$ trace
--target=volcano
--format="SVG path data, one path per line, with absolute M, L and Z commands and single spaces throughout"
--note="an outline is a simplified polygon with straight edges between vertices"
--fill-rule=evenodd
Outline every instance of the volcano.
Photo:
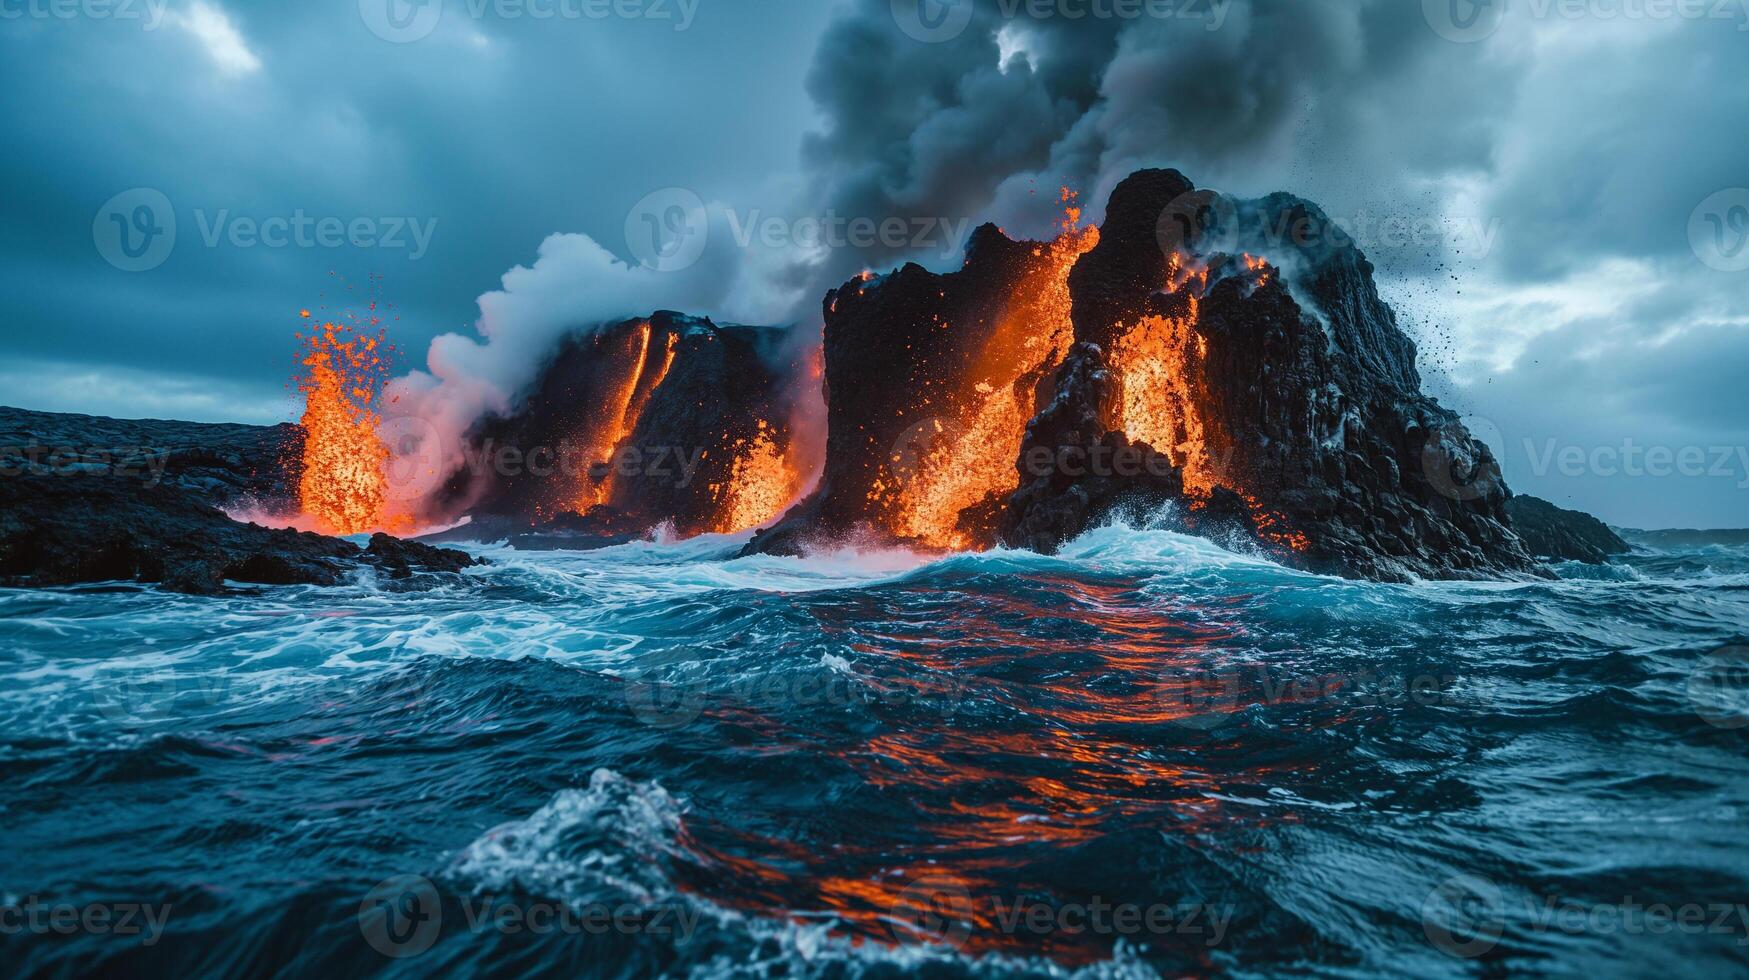
M 998 544 L 1050 553 L 1091 526 L 1119 517 L 1164 517 L 1182 530 L 1249 544 L 1294 567 L 1375 579 L 1491 577 L 1536 571 L 1537 564 L 1510 528 L 1499 465 L 1452 413 L 1421 393 L 1414 346 L 1379 297 L 1366 256 L 1314 204 L 1287 194 L 1244 202 L 1197 188 L 1176 170 L 1144 170 L 1115 187 L 1098 231 L 1068 230 L 1054 243 L 1015 242 L 989 224 L 974 233 L 963 269 L 941 276 L 910 264 L 887 276 L 857 278 L 825 299 L 825 369 L 829 423 L 824 478 L 814 494 L 750 544 L 748 551 L 786 553 L 850 533 L 894 543 L 983 548 Z M 912 520 L 906 510 L 920 486 L 965 479 L 984 470 L 978 454 L 1012 448 L 1002 475 L 972 483 L 982 495 L 958 495 L 944 527 Z M 991 402 L 1019 407 L 991 429 Z M 1008 356 L 1008 371 L 988 370 L 992 348 Z

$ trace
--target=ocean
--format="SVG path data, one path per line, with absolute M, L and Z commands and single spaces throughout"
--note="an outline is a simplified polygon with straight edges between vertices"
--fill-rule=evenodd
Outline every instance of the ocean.
M 1743 975 L 1749 962 L 1749 647 L 1749 548 L 1642 549 L 1607 566 L 1558 565 L 1558 581 L 1389 585 L 1314 576 L 1168 531 L 1114 526 L 1088 533 L 1053 558 L 1007 550 L 940 558 L 895 551 L 730 559 L 746 536 L 636 543 L 583 554 L 469 546 L 492 564 L 426 591 L 361 578 L 342 588 L 259 588 L 212 600 L 129 585 L 0 591 L 0 797 L 9 846 L 0 879 L 0 946 L 14 975 L 314 977 L 551 974 L 586 976 L 1470 976 L 1517 972 L 1563 976 Z

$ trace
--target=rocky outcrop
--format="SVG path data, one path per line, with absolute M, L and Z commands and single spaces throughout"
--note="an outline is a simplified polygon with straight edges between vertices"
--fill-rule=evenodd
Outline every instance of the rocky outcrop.
M 1534 572 L 1537 566 L 1509 528 L 1504 508 L 1508 493 L 1487 447 L 1471 438 L 1454 414 L 1421 394 L 1413 346 L 1375 290 L 1370 263 L 1315 205 L 1283 193 L 1250 203 L 1199 190 L 1174 170 L 1133 174 L 1113 191 L 1099 245 L 1080 260 L 1070 278 L 1077 346 L 1059 375 L 1052 409 L 1085 419 L 1065 437 L 1035 419 L 1021 452 L 1073 452 L 1123 426 L 1113 387 L 1156 382 L 1153 374 L 1123 371 L 1116 355 L 1146 318 L 1181 325 L 1183 354 L 1171 367 L 1180 400 L 1174 434 L 1187 440 L 1174 461 L 1197 466 L 1202 482 L 1233 491 L 1246 505 L 1214 525 L 1248 524 L 1260 546 L 1292 565 L 1366 578 L 1475 577 Z M 1054 472 L 1030 478 L 1011 502 L 1003 524 L 1003 540 L 1047 551 L 1106 515 L 1079 502 L 1111 497 L 1110 490 Z M 1183 520 L 1206 523 L 1208 496 L 1178 500 Z M 1173 495 L 1131 480 L 1151 500 L 1167 503 Z
M 1603 565 L 1611 556 L 1629 553 L 1633 548 L 1605 524 L 1589 514 L 1561 508 L 1537 497 L 1516 495 L 1507 502 L 1506 509 L 1513 527 L 1531 553 L 1541 558 Z
M 1507 488 L 1487 447 L 1470 437 L 1455 415 L 1421 393 L 1413 346 L 1375 290 L 1370 262 L 1315 205 L 1285 194 L 1244 202 L 1197 189 L 1175 170 L 1132 174 L 1113 191 L 1096 246 L 1075 260 L 1067 278 L 1073 337 L 1062 358 L 1022 377 L 1033 414 L 1020 443 L 1013 493 L 966 508 L 960 520 L 970 539 L 984 526 L 1004 543 L 1046 552 L 1123 510 L 1164 512 L 1194 534 L 1245 538 L 1290 564 L 1321 571 L 1385 580 L 1543 574 L 1507 522 Z M 903 543 L 881 519 L 881 502 L 907 474 L 891 462 L 904 454 L 906 429 L 931 416 L 953 415 L 968 390 L 967 357 L 989 337 L 1038 246 L 1014 242 L 989 227 L 975 236 L 962 271 L 940 276 L 910 265 L 888 276 L 855 280 L 827 296 L 825 366 L 830 430 L 824 478 L 816 495 L 751 544 L 750 551 L 792 551 L 808 540 L 867 528 Z
M 0 478 L 23 475 L 84 476 L 112 475 L 154 486 L 164 485 L 220 507 L 253 502 L 265 510 L 289 510 L 295 505 L 296 469 L 302 446 L 302 431 L 295 425 L 258 426 L 239 424 L 212 424 L 159 420 L 125 420 L 77 414 L 50 413 L 0 407 Z
M 111 581 L 156 582 L 168 590 L 196 594 L 221 594 L 230 582 L 270 585 L 334 585 L 361 569 L 408 587 L 476 564 L 472 556 L 378 534 L 365 549 L 342 539 L 239 522 L 228 517 L 217 505 L 285 501 L 293 495 L 286 460 L 298 440 L 295 426 L 262 427 L 149 421 L 144 422 L 0 409 L 0 457 L 8 468 L 0 478 L 0 585 L 40 587 Z
M 750 451 L 783 457 L 790 445 L 788 376 L 797 368 L 786 359 L 784 330 L 726 325 L 661 310 L 655 314 L 573 336 L 562 345 L 514 416 L 486 420 L 471 436 L 470 467 L 461 474 L 451 493 L 475 497 L 473 534 L 509 529 L 578 542 L 625 540 L 666 522 L 682 535 L 724 529 L 726 511 L 734 510 L 735 475 Z
M 1012 241 L 990 224 L 972 233 L 962 270 L 940 275 L 910 263 L 885 276 L 866 274 L 828 293 L 823 302 L 824 387 L 827 410 L 827 444 L 823 473 L 814 493 L 748 546 L 749 553 L 796 553 L 808 542 L 870 535 L 887 542 L 906 542 L 899 517 L 903 484 L 928 465 L 925 444 L 942 435 L 962 434 L 978 411 L 987 375 L 1017 375 L 1026 417 L 1036 409 L 1035 390 L 1048 364 L 1000 363 L 1003 358 L 1025 358 L 1029 342 L 1045 343 L 1050 325 L 1026 324 L 1017 330 L 1012 320 L 1045 286 L 1036 282 L 1051 257 L 1042 243 Z M 992 545 L 999 500 L 970 506 L 959 523 L 968 542 Z M 1034 360 L 1049 351 L 1042 345 Z

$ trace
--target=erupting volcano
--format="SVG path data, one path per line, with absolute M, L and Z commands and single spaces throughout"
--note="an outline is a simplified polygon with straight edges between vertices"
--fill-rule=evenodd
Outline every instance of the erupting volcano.
M 829 294 L 823 306 L 828 442 L 822 480 L 814 494 L 750 544 L 749 551 L 801 552 L 814 543 L 860 537 L 934 549 L 978 549 L 1001 543 L 1048 552 L 1099 523 L 1119 518 L 1168 521 L 1185 530 L 1252 546 L 1290 564 L 1367 577 L 1468 576 L 1529 571 L 1535 564 L 1508 528 L 1498 467 L 1450 413 L 1420 393 L 1414 348 L 1377 295 L 1366 259 L 1339 234 L 1292 241 L 1269 236 L 1269 228 L 1329 225 L 1315 206 L 1285 194 L 1247 203 L 1198 189 L 1176 171 L 1141 171 L 1113 190 L 1103 226 L 1081 230 L 1072 194 L 1063 233 L 1051 243 L 1015 242 L 989 224 L 974 232 L 962 269 L 940 276 L 911 264 L 883 276 L 859 276 Z M 1446 492 L 1453 458 L 1477 462 L 1462 493 Z
M 385 529 L 404 530 L 410 521 L 389 516 L 387 468 L 391 452 L 379 435 L 382 420 L 375 404 L 389 373 L 388 346 L 380 328 L 373 333 L 360 326 L 325 322 L 300 338 L 304 348 L 299 388 L 306 400 L 301 423 L 303 437 L 298 494 L 301 509 L 324 533 L 353 534 Z

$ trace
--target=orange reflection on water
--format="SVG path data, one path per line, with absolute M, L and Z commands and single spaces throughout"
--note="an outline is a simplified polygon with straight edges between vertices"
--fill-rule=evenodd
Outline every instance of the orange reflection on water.
M 1035 574 L 1007 594 L 958 594 L 937 586 L 861 592 L 814 612 L 820 630 L 859 652 L 858 667 L 894 666 L 878 678 L 889 695 L 913 684 L 936 702 L 899 700 L 880 725 L 827 733 L 775 705 L 714 705 L 715 719 L 754 733 L 752 753 L 822 753 L 852 771 L 873 797 L 904 808 L 899 822 L 857 812 L 827 814 L 825 829 L 809 829 L 807 848 L 777 836 L 751 835 L 700 853 L 728 874 L 698 885 L 714 901 L 768 916 L 779 909 L 798 922 L 826 921 L 857 939 L 892 944 L 912 940 L 907 920 L 919 907 L 919 882 L 946 892 L 945 921 L 961 921 L 966 952 L 1043 949 L 1066 963 L 1108 958 L 1112 936 L 1047 936 L 1004 929 L 991 912 L 1020 894 L 1051 894 L 1038 870 L 1062 855 L 1137 827 L 1171 835 L 1187 843 L 1242 820 L 1248 828 L 1283 818 L 1246 806 L 1236 815 L 1222 797 L 1224 782 L 1264 782 L 1271 765 L 1222 761 L 1219 769 L 1200 767 L 1191 746 L 1209 745 L 1209 712 L 1236 712 L 1248 705 L 1244 691 L 1213 697 L 1182 690 L 1241 640 L 1237 629 L 1222 625 L 1249 597 L 1236 596 L 1211 609 L 1175 615 L 1132 580 L 1082 581 Z M 957 678 L 957 688 L 944 692 L 937 676 Z

